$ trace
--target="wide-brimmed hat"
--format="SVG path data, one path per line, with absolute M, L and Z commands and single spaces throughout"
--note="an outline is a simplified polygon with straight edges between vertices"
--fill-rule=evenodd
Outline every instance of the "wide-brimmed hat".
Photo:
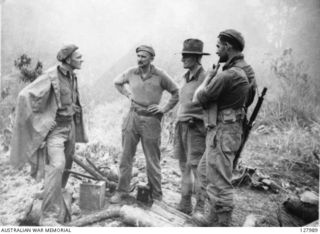
M 62 61 L 69 57 L 72 53 L 78 49 L 79 47 L 73 44 L 68 44 L 70 45 L 66 45 L 61 48 L 57 54 L 57 59 L 58 61 Z
M 183 48 L 181 54 L 187 54 L 204 55 L 210 55 L 210 53 L 203 52 L 203 42 L 201 40 L 197 39 L 189 38 L 191 39 L 186 39 L 183 44 Z

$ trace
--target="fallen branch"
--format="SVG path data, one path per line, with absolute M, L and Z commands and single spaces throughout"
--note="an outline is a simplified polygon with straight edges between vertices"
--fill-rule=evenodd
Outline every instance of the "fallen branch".
M 116 218 L 120 216 L 120 212 L 121 208 L 120 206 L 109 206 L 109 208 L 100 211 L 86 216 L 70 222 L 65 224 L 65 226 L 70 226 L 79 227 L 88 225 L 94 223 L 104 220 L 112 218 Z
M 83 163 L 75 154 L 73 158 L 76 163 L 90 174 L 98 180 L 101 180 L 106 182 L 106 186 L 113 189 L 114 188 L 116 187 L 116 183 L 111 181 L 109 181 L 107 177 L 101 175 L 93 169 Z
M 87 162 L 93 167 L 95 171 L 103 177 L 105 177 L 105 176 L 95 165 L 89 158 L 86 158 Z
M 151 208 L 147 207 L 134 206 L 130 205 L 109 205 L 107 209 L 102 210 L 65 224 L 65 226 L 77 226 L 75 227 L 85 226 L 104 220 L 112 218 L 120 218 L 122 222 L 126 224 L 131 226 L 142 227 L 174 227 L 191 226 L 195 226 L 191 219 L 191 217 L 182 213 L 167 205 L 162 202 L 155 202 Z
M 81 173 L 66 169 L 65 171 L 72 174 L 82 177 L 94 180 L 99 180 L 97 178 L 86 175 Z

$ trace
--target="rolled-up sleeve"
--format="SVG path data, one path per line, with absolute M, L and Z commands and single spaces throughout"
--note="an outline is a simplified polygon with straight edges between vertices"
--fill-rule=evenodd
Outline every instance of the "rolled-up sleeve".
M 114 82 L 115 85 L 122 85 L 128 83 L 129 83 L 129 78 L 128 80 L 129 75 L 128 75 L 130 71 L 126 71 L 122 73 L 115 78 L 113 82 Z
M 219 97 L 225 88 L 226 84 L 225 74 L 221 73 L 211 80 L 209 84 L 198 92 L 197 97 L 198 100 L 200 104 L 205 105 L 209 102 L 213 102 L 218 100 Z

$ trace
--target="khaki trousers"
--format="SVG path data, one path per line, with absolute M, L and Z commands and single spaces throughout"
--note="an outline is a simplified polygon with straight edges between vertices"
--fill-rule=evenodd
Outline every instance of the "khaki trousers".
M 64 200 L 62 194 L 62 188 L 64 188 L 67 182 L 69 174 L 64 172 L 65 169 L 70 169 L 72 165 L 72 158 L 75 151 L 75 131 L 74 122 L 59 124 L 48 134 L 47 139 L 47 156 L 45 164 L 44 195 L 41 209 L 42 213 L 41 215 L 41 219 L 53 219 L 61 223 L 65 222 L 70 220 L 70 214 L 67 208 Z
M 179 160 L 179 164 L 181 172 L 181 196 L 191 196 L 193 190 L 198 198 L 200 195 L 200 180 L 197 169 L 199 162 L 203 155 L 205 150 L 205 146 L 206 130 L 204 126 L 203 121 L 196 121 L 192 124 L 185 122 L 178 122 L 175 129 L 174 148 L 174 153 L 175 157 Z
M 141 139 L 141 142 L 146 161 L 146 165 L 148 182 L 151 188 L 153 197 L 156 198 L 162 198 L 161 179 L 160 156 L 161 125 L 161 120 L 154 116 L 147 116 L 139 115 L 131 109 L 123 121 L 122 130 L 122 144 L 123 150 L 119 166 L 120 172 L 118 188 L 118 192 L 129 192 L 130 183 L 132 174 L 133 157 L 135 156 L 137 145 Z
M 232 178 L 233 162 L 236 152 L 240 147 L 242 132 L 242 125 L 241 120 L 233 123 L 226 123 L 218 122 L 217 127 L 209 130 L 207 134 L 205 155 L 199 164 L 198 170 L 200 175 L 201 185 L 202 187 L 206 187 L 208 196 L 212 205 L 224 211 L 232 210 L 234 206 L 233 201 L 233 187 L 231 182 Z M 205 167 L 207 171 L 203 171 Z

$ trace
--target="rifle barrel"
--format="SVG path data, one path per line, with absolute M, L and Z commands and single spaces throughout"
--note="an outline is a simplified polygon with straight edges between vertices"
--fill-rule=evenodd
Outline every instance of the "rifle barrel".
M 268 88 L 264 87 L 260 97 L 258 99 L 256 107 L 254 109 L 249 121 L 249 125 L 250 123 L 251 125 L 256 118 L 261 106 L 264 99 L 264 97 L 267 91 L 267 89 Z
M 248 140 L 251 129 L 252 129 L 254 120 L 255 120 L 260 109 L 264 99 L 264 97 L 267 91 L 267 89 L 268 88 L 264 87 L 262 92 L 258 99 L 257 103 L 254 109 L 249 121 L 245 123 L 244 122 L 243 134 L 243 138 L 240 146 L 238 150 L 235 155 L 235 158 L 233 164 L 233 168 L 236 168 L 236 166 L 240 157 L 242 151 L 247 140 Z

